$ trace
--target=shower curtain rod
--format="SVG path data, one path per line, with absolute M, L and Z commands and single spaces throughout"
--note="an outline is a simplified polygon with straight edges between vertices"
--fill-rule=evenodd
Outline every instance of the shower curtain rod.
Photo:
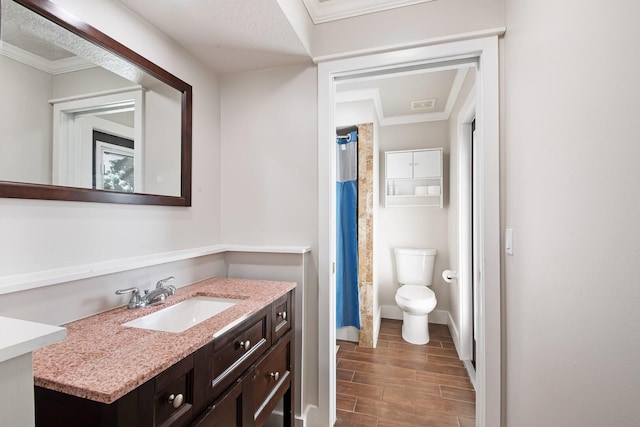
M 348 138 L 348 135 L 353 132 L 357 132 L 359 128 L 355 125 L 351 125 L 353 126 L 341 127 L 336 128 L 336 137 L 344 139 L 344 138 Z M 342 135 L 338 135 L 338 133 L 344 134 Z

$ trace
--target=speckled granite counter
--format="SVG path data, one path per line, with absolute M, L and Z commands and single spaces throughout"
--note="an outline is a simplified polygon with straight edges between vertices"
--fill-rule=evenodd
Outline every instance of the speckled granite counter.
M 38 386 L 105 403 L 113 402 L 203 346 L 232 325 L 258 311 L 295 287 L 296 283 L 224 278 L 212 278 L 177 290 L 176 294 L 168 298 L 165 304 L 137 309 L 122 307 L 64 325 L 67 329 L 67 338 L 62 342 L 37 350 L 33 356 L 34 384 Z M 213 317 L 180 333 L 173 333 L 126 327 L 122 323 L 144 316 L 195 296 L 209 296 L 239 299 L 243 301 Z

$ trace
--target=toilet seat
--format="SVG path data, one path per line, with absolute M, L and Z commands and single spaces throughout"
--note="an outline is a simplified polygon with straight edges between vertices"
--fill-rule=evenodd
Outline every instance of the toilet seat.
M 413 314 L 429 314 L 435 307 L 437 302 L 435 294 L 431 289 L 425 286 L 405 285 L 400 287 L 396 293 L 395 298 L 396 302 L 400 308 Z

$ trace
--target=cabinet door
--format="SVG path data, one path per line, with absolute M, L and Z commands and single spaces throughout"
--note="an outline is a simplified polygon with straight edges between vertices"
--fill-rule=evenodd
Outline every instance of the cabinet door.
M 292 360 L 293 354 L 291 342 L 291 336 L 292 332 L 288 332 L 267 354 L 260 362 L 255 365 L 245 381 L 244 393 L 246 398 L 245 402 L 250 402 L 254 422 L 256 426 L 262 426 L 275 408 L 278 402 L 286 395 L 292 393 L 292 379 L 293 375 Z M 286 416 L 287 408 L 285 403 L 285 416 L 284 421 L 285 425 L 289 425 Z
M 412 178 L 412 152 L 402 152 L 398 153 L 386 153 L 386 179 Z
M 204 412 L 194 424 L 193 427 L 243 427 L 242 381 L 238 381 L 235 385 L 230 388 L 229 391 L 217 400 Z
M 157 427 L 170 427 L 186 426 L 192 417 L 193 393 L 192 387 L 193 379 L 194 356 L 190 355 L 157 376 L 154 380 L 154 392 L 153 403 L 154 421 L 153 425 Z
M 292 303 L 293 291 L 284 295 L 272 303 L 271 326 L 272 324 L 272 342 L 275 342 L 291 328 L 291 318 L 293 310 Z
M 414 174 L 413 178 L 425 178 L 440 177 L 442 173 L 441 168 L 441 150 L 427 150 L 423 151 L 417 151 L 413 153 Z

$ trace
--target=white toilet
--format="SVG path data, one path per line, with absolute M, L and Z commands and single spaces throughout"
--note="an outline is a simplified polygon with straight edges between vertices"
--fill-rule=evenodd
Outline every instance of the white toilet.
M 429 287 L 432 283 L 434 264 L 437 251 L 433 249 L 394 248 L 396 262 L 397 280 L 400 286 L 395 296 L 396 303 L 403 312 L 402 338 L 409 343 L 421 345 L 429 342 L 428 315 L 435 307 L 437 302 L 435 294 Z

